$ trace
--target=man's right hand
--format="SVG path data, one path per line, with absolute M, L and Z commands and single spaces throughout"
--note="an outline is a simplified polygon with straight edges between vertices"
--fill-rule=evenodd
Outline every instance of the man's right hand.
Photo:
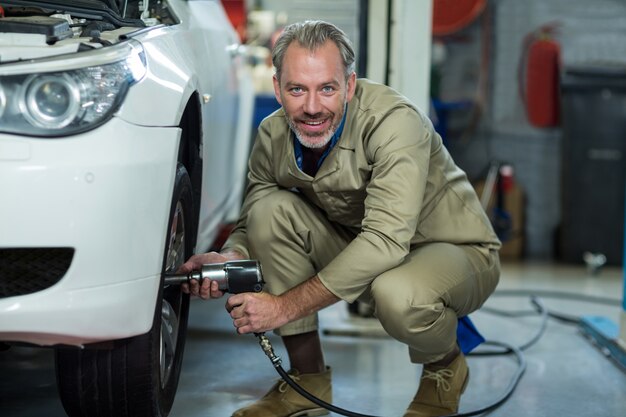
M 242 254 L 233 251 L 223 253 L 211 252 L 191 256 L 176 272 L 179 274 L 187 274 L 195 270 L 200 270 L 204 264 L 223 263 L 228 261 L 246 259 Z M 189 293 L 193 296 L 197 296 L 203 299 L 216 298 L 222 297 L 225 293 L 218 289 L 218 282 L 207 279 L 203 280 L 201 284 L 195 279 L 188 284 L 184 282 L 181 286 L 183 292 Z

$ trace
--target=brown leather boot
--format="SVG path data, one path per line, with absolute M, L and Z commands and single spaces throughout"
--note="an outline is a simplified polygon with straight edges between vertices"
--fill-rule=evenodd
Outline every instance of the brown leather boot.
M 329 411 L 315 404 L 302 396 L 297 392 L 283 380 L 279 380 L 264 397 L 248 406 L 240 409 L 233 413 L 232 417 L 297 417 L 306 416 L 311 417 L 329 414 Z M 327 367 L 325 372 L 312 374 L 301 374 L 296 370 L 292 369 L 288 373 L 294 381 L 308 392 L 326 402 L 332 403 L 331 369 Z
M 418 391 L 403 417 L 431 417 L 448 415 L 457 413 L 461 395 L 464 391 L 469 380 L 469 371 L 465 357 L 461 352 L 447 367 L 425 364 Z

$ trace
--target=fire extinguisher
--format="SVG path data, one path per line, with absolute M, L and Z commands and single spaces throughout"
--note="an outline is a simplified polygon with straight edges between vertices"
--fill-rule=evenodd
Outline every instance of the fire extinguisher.
M 559 70 L 560 64 L 560 44 L 555 40 L 556 30 L 556 24 L 547 24 L 525 37 L 518 73 L 519 88 L 528 120 L 535 127 L 554 127 L 560 124 Z

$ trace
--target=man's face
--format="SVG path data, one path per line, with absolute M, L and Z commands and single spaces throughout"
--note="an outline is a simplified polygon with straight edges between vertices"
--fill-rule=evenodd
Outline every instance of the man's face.
M 331 41 L 327 41 L 323 46 L 313 51 L 308 50 L 300 46 L 297 42 L 293 42 L 287 49 L 283 59 L 281 79 L 274 78 L 274 87 L 277 100 L 283 106 L 289 125 L 302 145 L 309 148 L 324 148 L 329 141 L 341 122 L 346 104 L 354 95 L 356 76 L 353 72 L 346 82 L 343 65 L 338 47 Z

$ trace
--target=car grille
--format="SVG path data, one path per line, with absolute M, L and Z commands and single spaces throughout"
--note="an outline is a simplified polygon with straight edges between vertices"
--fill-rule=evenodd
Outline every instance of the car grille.
M 6 248 L 0 250 L 0 298 L 30 294 L 50 287 L 58 282 L 68 270 L 74 254 L 74 248 Z

